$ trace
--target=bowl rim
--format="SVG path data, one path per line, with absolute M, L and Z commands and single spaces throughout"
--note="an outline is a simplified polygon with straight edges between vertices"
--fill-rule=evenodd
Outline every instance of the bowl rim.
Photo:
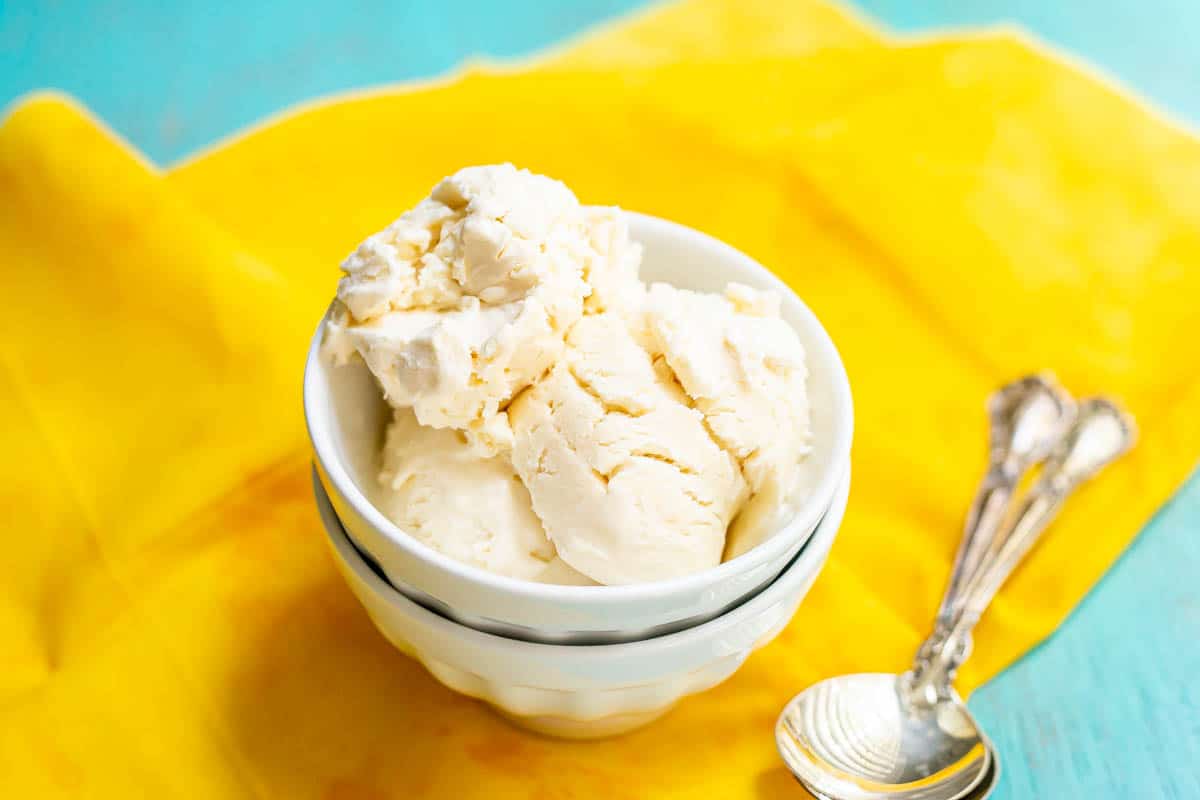
M 622 210 L 632 229 L 643 228 L 676 237 L 716 251 L 721 259 L 739 263 L 760 275 L 760 281 L 797 305 L 802 324 L 810 376 L 817 358 L 834 394 L 834 430 L 830 431 L 832 459 L 829 467 L 819 477 L 809 499 L 779 531 L 741 555 L 700 572 L 664 580 L 621 585 L 571 586 L 544 584 L 501 575 L 455 560 L 425 545 L 393 523 L 361 491 L 338 456 L 330 427 L 318 412 L 318 403 L 328 404 L 328 392 L 317 376 L 327 310 L 312 337 L 305 365 L 303 384 L 304 419 L 311 445 L 323 471 L 338 492 L 371 527 L 411 557 L 479 587 L 536 602 L 558 601 L 609 603 L 658 600 L 698 591 L 782 556 L 795 538 L 787 534 L 794 528 L 811 531 L 828 508 L 843 475 L 848 471 L 854 423 L 853 403 L 848 378 L 841 356 L 824 326 L 798 294 L 762 264 L 724 241 L 684 225 L 644 213 Z
M 437 633 L 466 639 L 473 646 L 536 651 L 537 655 L 562 659 L 582 659 L 593 665 L 596 658 L 621 658 L 633 655 L 643 657 L 679 647 L 687 647 L 750 620 L 786 596 L 790 589 L 812 575 L 815 579 L 823 569 L 845 516 L 851 475 L 848 470 L 839 484 L 829 510 L 799 553 L 769 585 L 728 611 L 697 625 L 677 631 L 634 641 L 592 644 L 568 644 L 537 642 L 510 638 L 480 630 L 442 616 L 409 598 L 386 582 L 365 562 L 333 508 L 332 503 L 314 467 L 312 477 L 320 519 L 336 556 L 371 593 L 381 597 L 389 606 Z

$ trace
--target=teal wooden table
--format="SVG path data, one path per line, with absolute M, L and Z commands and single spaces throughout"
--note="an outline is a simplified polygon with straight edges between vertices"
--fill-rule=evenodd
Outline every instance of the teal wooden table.
M 167 165 L 215 139 L 295 102 L 333 91 L 438 74 L 473 54 L 516 56 L 547 46 L 592 24 L 644 5 L 638 0 L 507 0 L 323 3 L 160 3 L 144 0 L 42 3 L 0 0 L 0 105 L 31 89 L 54 86 L 76 95 L 154 160 Z M 1004 754 L 1005 772 L 998 798 L 1193 800 L 1200 797 L 1200 478 L 1194 476 L 1053 638 L 975 694 L 971 704 Z M 895 29 L 914 30 L 1006 21 L 1016 22 L 1093 63 L 1187 122 L 1200 122 L 1200 4 L 1193 0 L 1111 0 L 1100 4 L 1079 0 L 858 0 L 861 8 Z

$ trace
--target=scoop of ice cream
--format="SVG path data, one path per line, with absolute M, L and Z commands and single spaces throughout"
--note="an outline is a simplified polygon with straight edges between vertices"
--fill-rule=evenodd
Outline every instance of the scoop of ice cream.
M 585 227 L 588 233 L 589 247 L 585 249 L 585 257 L 583 273 L 591 291 L 585 302 L 585 310 L 590 313 L 608 312 L 627 313 L 635 311 L 643 301 L 645 294 L 645 284 L 638 278 L 643 252 L 642 245 L 631 240 L 627 220 L 617 207 L 584 207 Z
M 440 182 L 427 198 L 382 231 L 369 237 L 346 260 L 325 339 L 327 351 L 340 361 L 357 352 L 378 379 L 391 406 L 412 408 L 421 424 L 467 431 L 477 449 L 486 456 L 503 450 L 509 443 L 501 410 L 509 400 L 551 366 L 561 353 L 566 332 L 585 312 L 630 307 L 640 300 L 641 286 L 636 277 L 641 248 L 629 241 L 627 229 L 616 210 L 584 207 L 563 183 L 507 165 L 466 168 Z
M 664 579 L 699 571 L 720 563 L 728 524 L 746 496 L 746 487 L 735 460 L 716 442 L 663 361 L 655 361 L 635 339 L 624 316 L 610 313 L 583 317 L 571 330 L 564 353 L 549 374 L 515 400 L 508 410 L 514 436 L 512 460 L 560 557 L 576 570 L 603 584 L 623 584 Z
M 654 283 L 645 297 L 642 335 L 651 354 L 663 358 L 719 446 L 736 460 L 752 494 L 730 529 L 726 558 L 731 558 L 751 548 L 774 528 L 773 520 L 795 488 L 801 474 L 800 465 L 809 448 L 810 420 L 804 348 L 795 330 L 779 317 L 779 297 L 738 284 L 730 284 L 723 295 L 700 293 Z
M 515 473 L 510 461 L 502 456 L 479 458 L 459 431 L 421 426 L 411 411 L 399 409 L 388 429 L 383 450 L 380 507 L 384 514 L 414 538 L 451 558 L 501 575 L 539 581 L 555 561 L 555 549 L 532 510 L 529 494 Z M 549 582 L 564 580 L 562 569 L 556 566 Z
M 451 557 L 499 574 L 541 582 L 620 584 L 663 579 L 707 569 L 750 548 L 771 531 L 797 483 L 810 432 L 804 352 L 796 333 L 779 318 L 777 297 L 733 284 L 721 295 L 707 295 L 656 284 L 648 290 L 638 277 L 641 253 L 617 209 L 582 206 L 564 184 L 508 165 L 466 168 L 440 182 L 426 198 L 347 257 L 323 345 L 336 361 L 362 358 L 396 412 L 385 441 L 380 509 L 422 542 Z

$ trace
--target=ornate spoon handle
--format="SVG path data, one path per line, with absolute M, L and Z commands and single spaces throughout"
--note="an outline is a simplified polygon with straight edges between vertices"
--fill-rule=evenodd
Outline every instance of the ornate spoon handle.
M 988 407 L 990 434 L 989 468 L 970 508 L 950 578 L 938 612 L 936 627 L 943 628 L 950 625 L 961 609 L 964 586 L 978 569 L 980 561 L 997 535 L 1017 485 L 1027 471 L 1047 456 L 1063 435 L 1075 415 L 1075 403 L 1049 374 L 1026 377 L 1002 387 L 989 398 Z
M 946 626 L 940 626 L 920 649 L 908 683 L 914 700 L 932 700 L 948 692 L 953 675 L 969 653 L 970 633 L 997 592 L 1034 545 L 1046 527 L 1056 516 L 1071 492 L 1129 449 L 1136 438 L 1134 422 L 1111 401 L 1103 398 L 1094 398 L 1081 403 L 1074 423 L 1048 460 L 1038 481 L 1021 503 L 1011 521 L 994 537 L 979 561 L 978 567 L 963 586 L 956 612 Z
M 1081 403 L 1076 423 L 1048 461 L 1039 480 L 1019 506 L 1012 523 L 994 542 L 986 555 L 986 562 L 966 589 L 961 611 L 954 627 L 956 631 L 967 631 L 974 626 L 999 589 L 1036 542 L 1045 528 L 1056 516 L 1071 492 L 1129 449 L 1136 437 L 1133 420 L 1111 401 L 1104 398 L 1092 398 Z

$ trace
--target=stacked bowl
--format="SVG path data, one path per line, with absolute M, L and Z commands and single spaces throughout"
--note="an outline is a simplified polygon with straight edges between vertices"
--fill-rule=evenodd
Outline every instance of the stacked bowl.
M 452 689 L 484 700 L 521 724 L 554 735 L 576 737 L 611 735 L 641 725 L 668 710 L 680 697 L 712 687 L 732 674 L 752 651 L 767 643 L 786 625 L 821 570 L 843 516 L 848 495 L 852 407 L 845 370 L 831 340 L 810 310 L 770 272 L 741 252 L 692 229 L 644 215 L 628 214 L 632 237 L 644 246 L 642 277 L 690 289 L 719 293 L 731 280 L 780 294 L 782 317 L 796 329 L 807 351 L 813 440 L 806 466 L 810 478 L 791 518 L 754 548 L 713 568 L 680 578 L 625 586 L 567 586 L 540 584 L 496 575 L 451 559 L 419 542 L 387 519 L 373 503 L 382 439 L 390 413 L 368 369 L 360 364 L 334 367 L 321 353 L 319 328 L 309 353 L 304 384 L 305 414 L 314 454 L 314 491 L 334 557 L 348 583 L 384 636 Z

